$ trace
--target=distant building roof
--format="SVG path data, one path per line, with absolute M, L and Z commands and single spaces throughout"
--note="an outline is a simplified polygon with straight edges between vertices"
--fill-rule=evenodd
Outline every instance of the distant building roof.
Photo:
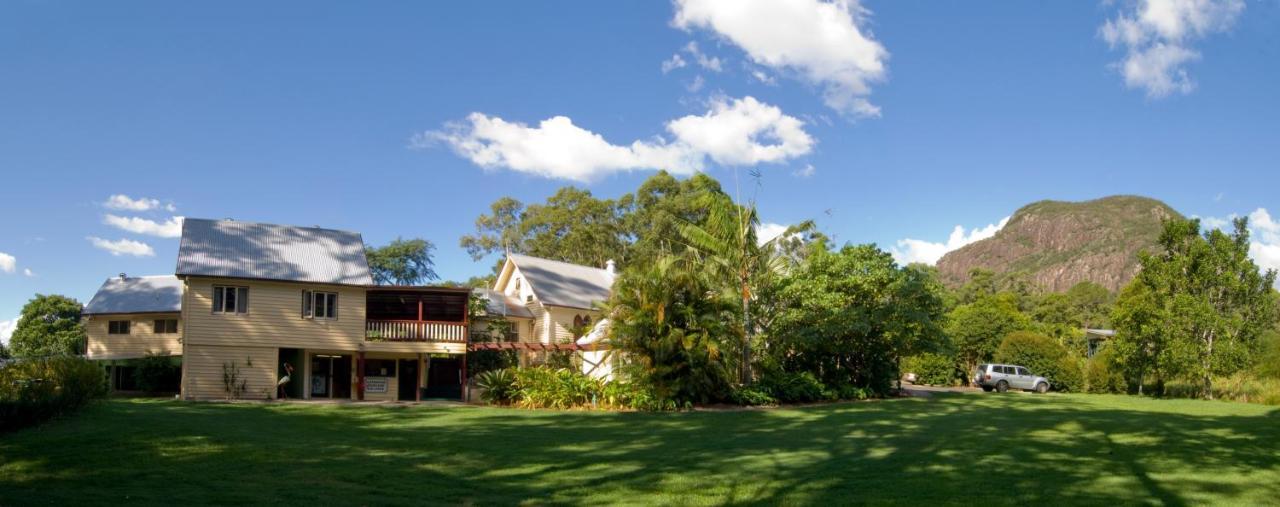
M 181 312 L 182 283 L 175 275 L 154 276 L 126 278 L 114 277 L 106 280 L 81 313 L 88 315 L 103 314 Z
M 490 315 L 498 315 L 525 318 L 533 318 L 531 311 L 520 301 L 516 298 L 501 292 L 485 288 L 475 288 L 472 292 L 487 299 L 487 304 L 486 312 Z
M 1115 330 L 1107 329 L 1096 329 L 1086 328 L 1086 337 L 1090 337 L 1109 338 L 1115 336 L 1116 332 Z
M 322 283 L 348 285 L 369 285 L 373 283 L 365 255 L 362 237 L 358 233 L 328 229 L 234 221 L 185 218 L 175 274 Z
M 586 309 L 594 309 L 596 303 L 605 301 L 609 298 L 615 274 L 603 269 L 511 253 L 509 257 L 515 264 L 542 303 L 547 305 Z

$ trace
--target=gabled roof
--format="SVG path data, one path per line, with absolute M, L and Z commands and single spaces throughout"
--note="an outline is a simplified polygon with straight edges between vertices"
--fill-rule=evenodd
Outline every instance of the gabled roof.
M 524 277 L 539 301 L 546 305 L 585 309 L 595 309 L 595 304 L 609 299 L 615 275 L 604 269 L 597 268 L 517 254 L 509 254 L 508 260 L 512 262 Z
M 235 221 L 185 218 L 176 272 L 180 276 L 190 275 L 321 283 L 347 285 L 369 285 L 373 283 L 365 255 L 362 237 L 358 233 L 328 229 Z
M 483 288 L 475 288 L 472 292 L 487 299 L 486 313 L 490 315 L 495 315 L 525 318 L 533 318 L 532 312 L 520 301 L 517 298 L 495 290 Z
M 115 277 L 106 280 L 82 311 L 84 315 L 105 314 L 181 312 L 182 282 L 174 275 L 154 276 L 125 278 Z

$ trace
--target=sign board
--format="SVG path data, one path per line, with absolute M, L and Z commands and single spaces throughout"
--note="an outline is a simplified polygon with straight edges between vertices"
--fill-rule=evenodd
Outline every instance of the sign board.
M 365 382 L 365 393 L 387 393 L 388 389 L 389 379 L 388 377 L 366 377 Z

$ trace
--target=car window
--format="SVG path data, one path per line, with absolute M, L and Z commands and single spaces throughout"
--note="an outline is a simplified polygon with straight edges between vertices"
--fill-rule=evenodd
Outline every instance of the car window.
M 979 364 L 977 368 L 977 372 L 980 373 L 986 373 L 988 368 L 988 364 Z
M 1017 374 L 1020 375 L 1029 375 L 1027 369 L 1022 367 L 1018 367 L 1017 370 Z

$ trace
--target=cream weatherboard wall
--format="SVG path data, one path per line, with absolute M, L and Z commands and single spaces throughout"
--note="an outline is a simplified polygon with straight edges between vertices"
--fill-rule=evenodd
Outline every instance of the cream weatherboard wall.
M 154 355 L 182 355 L 182 346 L 183 324 L 178 313 L 149 313 L 137 314 L 92 315 L 85 320 L 86 344 L 86 357 L 95 360 L 142 358 L 149 354 Z M 179 319 L 178 333 L 154 333 L 154 322 L 158 319 Z M 107 329 L 111 321 L 130 321 L 129 334 L 110 334 Z
M 246 381 L 246 388 L 242 398 L 251 399 L 275 398 L 275 377 L 278 349 L 270 347 L 255 347 L 187 344 L 184 357 L 182 387 L 183 397 L 189 399 L 221 399 L 227 397 L 227 391 L 223 378 L 225 366 L 234 366 L 238 371 L 238 376 Z

